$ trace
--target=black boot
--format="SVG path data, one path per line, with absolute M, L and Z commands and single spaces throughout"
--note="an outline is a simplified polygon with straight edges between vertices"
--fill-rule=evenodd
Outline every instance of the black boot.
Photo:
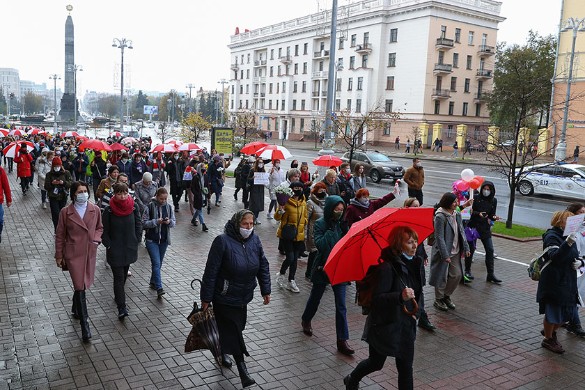
M 359 384 L 354 381 L 351 376 L 351 374 L 349 375 L 347 375 L 343 380 L 346 390 L 358 390 L 359 388 Z
M 205 223 L 203 223 L 202 226 L 202 230 L 203 232 L 207 232 L 209 229 L 207 227 Z
M 92 337 L 88 321 L 88 315 L 86 301 L 86 296 L 85 291 L 79 291 L 78 297 L 78 313 L 80 317 L 80 322 L 82 333 L 82 338 L 85 343 Z
M 72 303 L 71 313 L 73 318 L 76 319 L 80 319 L 78 311 L 78 302 L 77 304 L 79 292 L 77 291 L 75 291 L 73 296 Z
M 420 317 L 418 321 L 418 327 L 419 327 L 426 330 L 431 332 L 435 330 L 435 326 L 431 323 L 426 312 L 422 311 L 420 315 Z
M 222 354 L 221 356 L 222 360 L 222 366 L 227 368 L 231 368 L 233 364 L 233 363 L 230 357 L 226 354 Z
M 248 373 L 246 365 L 243 359 L 236 359 L 236 364 L 243 388 L 245 388 L 253 385 L 256 383 L 254 379 L 250 377 L 249 373 Z

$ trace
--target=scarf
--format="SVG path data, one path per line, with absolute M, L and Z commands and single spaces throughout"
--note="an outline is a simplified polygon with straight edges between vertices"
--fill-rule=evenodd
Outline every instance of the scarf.
M 114 195 L 110 200 L 110 207 L 114 215 L 122 217 L 130 215 L 133 211 L 134 207 L 134 201 L 132 197 L 128 196 L 125 201 L 119 201 Z

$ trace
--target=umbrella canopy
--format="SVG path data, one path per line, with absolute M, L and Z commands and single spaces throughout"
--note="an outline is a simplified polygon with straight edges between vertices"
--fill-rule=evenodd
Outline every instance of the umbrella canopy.
M 63 138 L 74 137 L 79 137 L 80 135 L 75 131 L 69 131 L 62 133 L 61 137 Z
M 268 146 L 268 144 L 264 142 L 257 141 L 246 144 L 242 147 L 241 152 L 242 153 L 247 155 L 251 155 L 255 154 L 258 150 Z
M 30 135 L 44 135 L 48 133 L 44 130 L 36 128 L 32 128 L 34 129 L 30 129 L 27 134 Z
M 123 134 L 121 132 L 117 131 L 115 132 L 114 132 L 110 135 L 113 137 L 118 138 L 123 137 Z
M 157 145 L 152 148 L 151 147 L 150 153 L 156 152 L 169 153 L 173 153 L 178 151 L 177 147 L 172 144 L 168 144 L 164 143 L 166 144 L 161 144 Z
M 9 132 L 9 135 L 22 137 L 27 134 L 26 133 L 24 130 L 20 129 L 14 129 Z
M 111 150 L 113 151 L 124 150 L 124 151 L 129 149 L 125 146 L 119 143 L 111 143 L 113 144 L 109 145 Z
M 377 264 L 382 249 L 388 246 L 387 239 L 390 232 L 395 226 L 409 226 L 417 232 L 420 243 L 434 231 L 433 220 L 434 208 L 383 208 L 378 210 L 370 216 L 353 224 L 348 232 L 333 248 L 324 267 L 332 285 L 344 282 L 362 280 L 370 266 Z
M 81 141 L 89 140 L 89 137 L 82 135 L 80 135 L 75 138 L 78 140 L 83 140 Z
M 183 142 L 179 140 L 171 139 L 164 142 L 166 144 L 174 145 L 174 146 L 178 147 L 183 144 Z
M 336 167 L 340 166 L 343 162 L 344 161 L 335 156 L 331 155 L 323 155 L 313 160 L 313 164 L 317 166 L 328 167 L 334 166 Z
M 284 146 L 274 145 L 268 145 L 263 148 L 258 150 L 256 153 L 257 156 L 263 159 L 268 159 L 273 160 L 277 159 L 281 160 L 291 158 L 292 154 Z
M 84 151 L 85 149 L 89 149 L 101 151 L 103 150 L 106 151 L 111 151 L 112 149 L 106 142 L 95 139 L 84 140 L 78 147 L 79 152 L 80 151 Z
M 3 153 L 5 157 L 14 158 L 17 150 L 19 150 L 23 144 L 27 146 L 27 150 L 30 152 L 34 149 L 34 145 L 32 142 L 28 141 L 15 141 L 17 142 L 12 142 L 5 147 L 7 148 L 4 148 Z
M 178 148 L 179 151 L 186 151 L 199 150 L 203 149 L 200 146 L 195 143 L 187 143 L 180 145 Z
M 11 130 L 5 129 L 0 129 L 0 137 L 4 137 L 8 135 L 10 131 Z
M 133 137 L 124 137 L 120 142 L 120 143 L 125 144 L 135 144 L 133 143 L 138 142 L 138 140 Z

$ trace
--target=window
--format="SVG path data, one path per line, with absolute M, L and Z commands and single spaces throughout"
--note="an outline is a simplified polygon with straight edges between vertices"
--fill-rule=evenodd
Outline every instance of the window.
M 349 69 L 354 69 L 355 67 L 355 56 L 351 56 L 350 59 L 349 65 Z
M 269 83 L 269 94 L 272 94 L 273 92 L 273 83 Z
M 487 43 L 487 34 L 483 33 L 482 36 L 482 43 L 481 43 L 484 47 Z
M 250 77 L 250 71 L 248 68 L 246 71 L 246 78 L 249 79 Z
M 351 111 L 352 101 L 351 99 L 347 99 L 347 103 L 346 108 L 348 111 Z
M 286 82 L 283 82 L 282 85 L 282 92 L 285 93 L 286 91 Z
M 456 43 L 460 43 L 461 34 L 461 30 L 460 28 L 456 28 L 455 31 L 455 41 Z
M 337 63 L 337 70 L 340 71 L 338 70 L 343 70 L 343 58 L 341 57 L 342 58 L 338 58 Z
M 339 92 L 341 91 L 342 85 L 342 80 L 341 78 L 337 78 L 336 81 L 336 91 Z
M 247 62 L 249 65 L 251 56 L 250 54 L 247 54 Z
M 277 95 L 280 91 L 280 83 L 276 83 L 276 93 Z
M 342 35 L 339 39 L 338 44 L 338 49 L 343 49 L 344 47 L 344 38 Z
M 294 66 L 294 74 L 297 75 L 298 75 L 298 63 L 295 63 Z
M 434 114 L 439 115 L 440 113 L 440 102 L 439 100 L 435 100 L 434 105 Z
M 304 43 L 303 50 L 303 54 L 306 55 L 308 54 L 308 43 Z
M 318 69 L 319 71 L 323 71 L 324 69 L 324 63 L 323 61 L 319 61 Z
M 389 53 L 388 58 L 388 67 L 395 67 L 396 65 L 396 53 Z
M 361 105 L 362 99 L 356 99 L 356 113 L 361 113 Z
M 293 93 L 297 93 L 298 83 L 299 82 L 295 81 L 293 83 Z
M 453 102 L 449 102 L 448 113 L 448 115 L 454 115 L 454 109 L 455 103 Z
M 443 25 L 441 27 L 441 33 L 440 38 L 446 38 L 447 28 L 447 26 Z
M 385 111 L 386 113 L 390 113 L 393 112 L 393 100 L 391 99 L 386 99 L 385 102 Z
M 479 104 L 475 104 L 475 116 L 479 117 L 480 115 L 481 117 L 481 104 L 477 103 Z
M 244 64 L 244 56 L 242 53 L 241 58 L 241 64 Z
M 466 102 L 464 103 L 463 104 L 462 115 L 465 116 L 467 116 L 468 110 L 468 103 Z
M 246 94 L 249 94 L 249 86 L 247 83 L 246 88 Z
M 304 127 L 305 121 L 304 123 L 304 118 L 301 118 L 300 121 L 300 131 L 304 131 Z
M 447 138 L 452 138 L 453 134 L 453 125 L 448 125 L 447 130 Z
M 369 42 L 369 32 L 364 32 L 363 37 L 363 42 L 364 46 L 368 46 L 367 45 Z
M 398 41 L 397 40 L 398 29 L 396 28 L 390 30 L 390 43 L 394 43 Z
M 244 88 L 243 90 L 244 86 L 242 85 L 240 85 L 240 94 L 243 94 Z
M 272 119 L 268 118 L 267 123 L 267 130 L 271 130 L 271 120 Z M 271 110 L 271 107 L 270 108 Z
M 468 54 L 466 64 L 466 68 L 467 70 L 471 70 L 472 68 L 472 57 L 473 56 L 469 55 Z
M 281 67 L 279 64 L 277 67 L 277 75 L 280 76 L 281 76 L 282 72 L 281 74 Z
M 351 37 L 350 46 L 352 47 L 356 46 L 357 36 L 356 34 L 352 34 Z
M 299 45 L 297 45 L 299 44 L 295 45 L 294 53 L 296 53 L 293 55 L 298 56 L 299 54 Z
M 307 62 L 304 62 L 303 65 L 303 74 L 307 74 Z
M 281 58 L 282 56 L 282 48 L 279 48 L 278 51 L 278 58 Z
M 444 64 L 444 56 L 445 52 L 443 51 L 439 51 L 438 54 L 438 64 Z
M 468 45 L 473 45 L 474 36 L 474 32 L 473 31 L 469 31 L 468 38 Z
M 244 77 L 244 70 L 241 70 L 241 74 L 240 79 L 243 79 Z
M 285 100 L 281 100 L 281 110 L 285 110 Z
M 302 87 L 301 91 L 302 93 L 306 93 L 306 90 L 307 82 L 305 81 L 302 82 Z
M 290 67 L 289 65 L 285 65 L 285 75 L 286 75 L 288 76 L 290 72 L 289 73 Z
M 335 102 L 335 111 L 340 111 L 340 99 L 336 99 Z
M 296 126 L 296 122 L 295 118 L 292 118 L 291 121 L 291 132 L 294 132 L 294 130 Z
M 320 42 L 320 47 L 319 51 L 324 51 L 325 49 L 325 42 L 323 41 Z
M 453 68 L 458 68 L 458 66 L 459 54 L 457 53 L 453 53 L 453 59 L 452 64 Z
M 275 106 L 276 110 L 279 110 L 279 102 L 280 101 L 276 100 L 276 108 Z
M 363 77 L 358 77 L 357 80 L 357 90 L 359 91 L 363 90 Z
M 248 109 L 249 107 L 249 102 L 247 99 L 245 102 L 245 108 Z
M 242 101 L 243 100 L 239 100 L 239 108 L 242 109 L 243 108 Z
M 456 89 L 457 77 L 451 77 L 450 91 L 456 92 Z
M 384 125 L 383 131 L 383 135 L 389 136 L 390 134 L 391 128 L 391 124 L 392 123 L 388 122 Z
M 305 101 L 303 98 L 301 101 L 301 110 L 305 111 L 303 110 L 305 110 Z
M 464 91 L 465 93 L 469 93 L 470 91 L 470 79 L 466 78 L 465 81 L 464 87 Z
M 348 89 L 346 90 L 351 91 L 352 91 L 353 87 L 353 78 L 349 78 L 348 81 Z
M 231 100 L 230 105 L 230 109 L 234 109 L 234 100 Z
M 270 52 L 270 60 L 274 60 L 274 49 L 271 49 Z
M 272 65 L 269 70 L 269 76 L 272 77 L 274 76 L 274 68 Z
M 386 83 L 386 90 L 394 90 L 394 76 L 387 76 Z
M 368 55 L 366 54 L 365 53 L 362 57 L 362 63 L 361 67 L 363 68 L 367 68 L 368 59 Z

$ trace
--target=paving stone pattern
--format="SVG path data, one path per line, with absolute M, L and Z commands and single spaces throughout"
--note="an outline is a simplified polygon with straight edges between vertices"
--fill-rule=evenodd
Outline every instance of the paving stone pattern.
M 40 192 L 36 186 L 23 198 L 14 171 L 9 176 L 15 203 L 6 211 L 3 241 L 0 245 L 0 389 L 225 389 L 242 388 L 235 367 L 220 373 L 208 351 L 184 354 L 184 344 L 191 327 L 185 318 L 198 294 L 190 288 L 191 279 L 202 276 L 209 247 L 213 238 L 223 230 L 223 225 L 241 205 L 233 200 L 232 178 L 227 183 L 221 208 L 213 207 L 210 215 L 204 215 L 210 230 L 207 234 L 190 225 L 187 204 L 182 201 L 173 234 L 173 245 L 169 247 L 163 267 L 164 299 L 157 300 L 155 291 L 149 289 L 150 263 L 145 247 L 139 247 L 139 260 L 131 268 L 133 274 L 127 281 L 126 290 L 130 316 L 119 322 L 113 296 L 112 275 L 105 265 L 103 246 L 99 250 L 95 284 L 87 295 L 93 339 L 85 345 L 81 340 L 80 325 L 70 315 L 72 288 L 69 276 L 56 267 L 54 260 L 53 232 L 49 209 L 43 210 L 40 204 Z M 496 259 L 497 275 L 505 281 L 501 286 L 486 284 L 483 258 L 477 255 L 473 270 L 477 279 L 471 286 L 460 286 L 452 298 L 458 309 L 445 313 L 436 311 L 432 306 L 433 290 L 426 286 L 426 305 L 431 321 L 439 328 L 434 334 L 418 331 L 414 366 L 415 389 L 521 389 L 583 388 L 585 355 L 584 341 L 561 330 L 558 337 L 567 352 L 561 357 L 541 348 L 541 320 L 535 300 L 536 283 L 528 279 L 525 266 Z M 250 306 L 245 338 L 251 357 L 247 359 L 249 370 L 261 389 L 342 389 L 342 379 L 367 353 L 367 345 L 360 340 L 365 318 L 353 302 L 354 286 L 349 287 L 347 300 L 351 347 L 356 349 L 355 357 L 346 357 L 336 352 L 333 295 L 329 287 L 313 322 L 314 336 L 309 338 L 301 332 L 300 320 L 311 286 L 303 277 L 306 263 L 304 258 L 299 265 L 297 282 L 301 290 L 299 295 L 273 286 L 272 302 L 264 307 L 258 289 Z M 262 214 L 255 232 L 260 235 L 274 275 L 284 257 L 277 254 L 276 222 Z M 496 252 L 500 257 L 527 262 L 539 248 L 540 243 L 519 243 L 495 238 Z M 390 357 L 383 370 L 363 380 L 361 389 L 395 389 L 397 380 L 394 362 Z

